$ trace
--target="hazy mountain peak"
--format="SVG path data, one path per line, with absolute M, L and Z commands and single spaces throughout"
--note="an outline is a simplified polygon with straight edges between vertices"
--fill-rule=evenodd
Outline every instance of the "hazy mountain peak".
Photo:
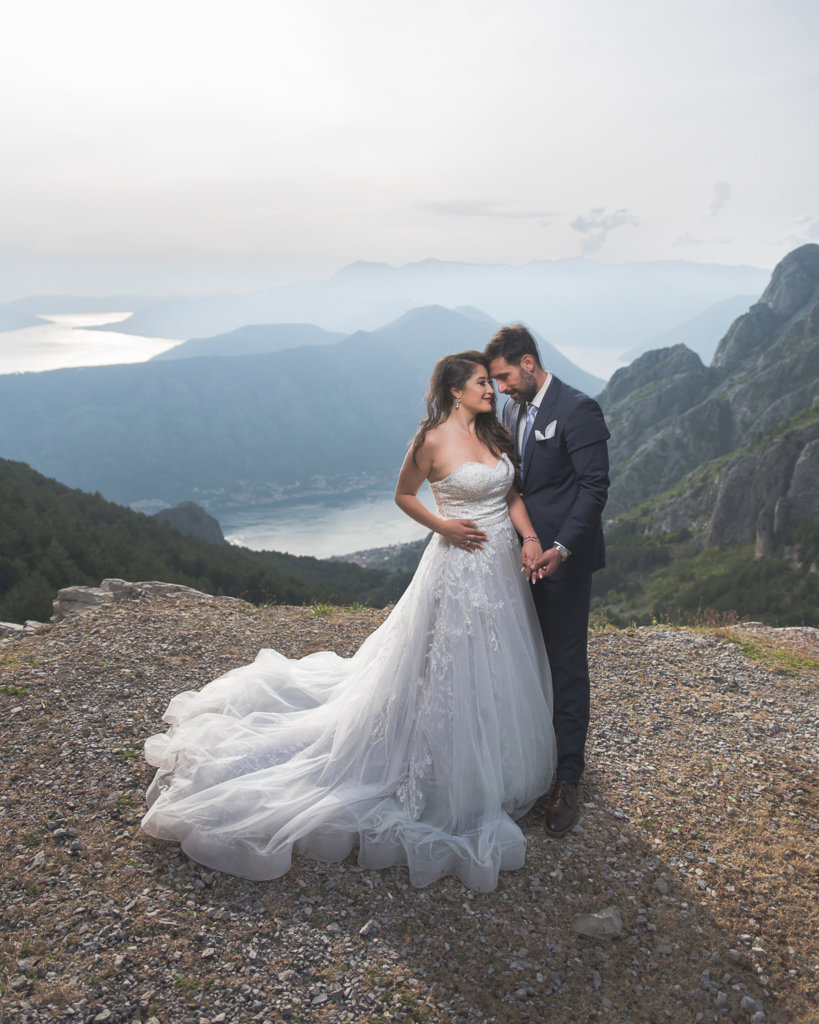
M 464 314 L 440 304 L 429 304 L 427 305 L 419 306 L 409 310 L 393 321 L 394 324 L 402 323 L 407 324 L 430 319 L 439 320 L 455 317 L 462 317 Z M 475 317 L 470 317 L 470 319 L 475 319 Z
M 642 354 L 630 364 L 617 370 L 612 376 L 602 394 L 601 399 L 608 408 L 633 393 L 640 391 L 650 384 L 665 382 L 683 375 L 700 375 L 704 368 L 699 356 L 682 343 L 673 346 L 649 351 Z
M 761 296 L 760 302 L 767 304 L 777 315 L 787 320 L 813 299 L 819 298 L 819 244 L 807 244 L 787 254 L 774 270 L 770 283 Z
M 712 366 L 724 370 L 732 370 L 746 361 L 758 356 L 770 347 L 777 336 L 777 329 L 801 312 L 807 312 L 819 302 L 819 245 L 809 244 L 792 251 L 775 267 L 770 281 L 758 302 L 752 305 L 748 313 L 736 320 L 718 346 Z
M 496 328 L 498 323 L 493 318 L 483 311 L 473 306 L 465 305 L 454 306 L 454 312 L 471 319 L 486 323 L 489 326 Z
M 383 276 L 394 272 L 395 268 L 389 263 L 378 261 L 370 261 L 360 260 L 347 265 L 339 270 L 331 276 L 330 280 L 335 281 L 342 281 L 350 277 L 359 276 L 363 274 L 379 274 Z

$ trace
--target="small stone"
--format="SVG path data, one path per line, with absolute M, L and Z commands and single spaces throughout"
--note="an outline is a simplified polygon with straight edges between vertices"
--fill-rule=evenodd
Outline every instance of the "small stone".
M 661 895 L 666 896 L 669 892 L 669 886 L 667 881 L 664 876 L 661 875 L 655 880 L 654 887 Z
M 211 958 L 216 955 L 216 949 L 213 947 L 206 947 L 200 955 L 200 959 L 206 960 Z
M 93 1024 L 107 1024 L 112 1020 L 113 1016 L 111 1010 L 107 1008 L 104 1008 L 93 1017 Z
M 380 926 L 377 920 L 371 917 L 359 931 L 359 936 L 363 938 L 367 938 L 375 934 L 380 930 Z
M 18 992 L 26 988 L 28 984 L 27 978 L 22 974 L 13 978 L 10 983 L 12 990 Z
M 740 1001 L 740 1007 L 748 1013 L 754 1013 L 762 1010 L 762 1006 L 760 1002 L 745 994 Z
M 611 938 L 619 936 L 622 932 L 623 928 L 622 920 L 618 911 L 614 906 L 610 906 L 596 914 L 579 914 L 574 916 L 571 923 L 573 930 L 583 935 L 596 938 Z

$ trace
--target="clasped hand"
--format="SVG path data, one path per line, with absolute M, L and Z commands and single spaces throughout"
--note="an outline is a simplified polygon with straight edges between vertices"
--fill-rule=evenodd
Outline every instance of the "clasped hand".
M 539 580 L 549 576 L 558 568 L 562 561 L 561 555 L 556 548 L 549 548 L 544 553 L 540 547 L 531 542 L 523 547 L 523 571 L 531 583 L 535 583 Z M 535 556 L 531 560 L 531 564 L 527 565 L 527 548 L 537 549 Z
M 536 583 L 539 577 L 537 572 L 538 563 L 543 557 L 543 553 L 541 545 L 536 541 L 531 539 L 524 541 L 521 552 L 522 564 L 521 570 L 524 574 L 530 583 Z
M 472 520 L 445 520 L 440 532 L 451 543 L 465 550 L 470 551 L 482 548 L 483 542 L 488 540 L 487 536 Z

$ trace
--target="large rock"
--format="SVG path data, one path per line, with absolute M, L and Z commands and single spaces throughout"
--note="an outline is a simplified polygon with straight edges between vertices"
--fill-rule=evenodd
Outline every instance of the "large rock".
M 20 636 L 27 635 L 25 628 L 22 624 L 0 621 L 0 638 L 3 638 L 11 636 Z
M 53 620 L 58 621 L 114 602 L 114 595 L 109 591 L 97 587 L 77 586 L 60 589 L 53 603 Z
M 93 610 L 102 606 L 127 600 L 160 597 L 192 597 L 213 602 L 214 596 L 183 585 L 158 581 L 131 582 L 115 578 L 109 578 L 102 581 L 99 587 L 74 586 L 60 590 L 53 602 L 54 613 L 52 620 L 58 622 L 67 617 Z M 219 597 L 220 601 L 235 601 L 242 603 L 239 598 Z
M 214 596 L 184 585 L 159 581 L 151 581 L 131 582 L 116 578 L 107 578 L 101 582 L 100 589 L 111 593 L 117 602 L 122 600 L 147 597 L 184 596 L 213 600 Z M 239 600 L 231 598 L 223 598 L 227 600 Z
M 223 545 L 227 543 L 218 521 L 195 502 L 185 501 L 171 508 L 161 510 L 153 515 L 157 520 L 168 523 L 182 533 L 193 536 L 210 543 Z
M 0 622 L 0 639 L 11 637 L 20 637 L 32 635 L 46 628 L 46 624 L 35 620 L 26 620 L 24 624 L 13 623 L 9 622 Z

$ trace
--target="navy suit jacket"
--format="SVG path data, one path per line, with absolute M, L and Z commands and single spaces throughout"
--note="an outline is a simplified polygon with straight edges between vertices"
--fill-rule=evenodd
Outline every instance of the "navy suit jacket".
M 517 444 L 519 416 L 525 416 L 526 405 L 507 400 L 502 412 L 503 422 L 513 434 L 518 472 L 517 485 L 544 550 L 548 549 L 557 540 L 571 551 L 571 557 L 559 566 L 552 576 L 554 580 L 579 578 L 605 566 L 605 549 L 601 518 L 609 486 L 607 440 L 610 436 L 601 409 L 596 401 L 553 376 L 539 410 L 521 464 Z M 534 431 L 553 435 L 538 441 Z

